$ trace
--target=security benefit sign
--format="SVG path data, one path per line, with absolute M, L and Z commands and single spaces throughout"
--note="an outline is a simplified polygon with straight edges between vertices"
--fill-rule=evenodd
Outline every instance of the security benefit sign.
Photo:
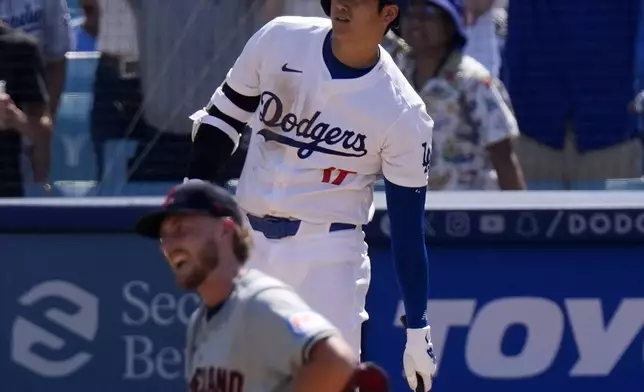
M 129 333 L 122 335 L 124 346 L 124 353 L 123 380 L 146 380 L 152 378 L 159 378 L 165 380 L 183 380 L 184 368 L 185 328 L 192 312 L 200 302 L 197 294 L 176 294 L 172 292 L 163 292 L 161 286 L 154 291 L 148 282 L 140 280 L 134 280 L 126 283 L 123 287 L 122 292 L 123 310 L 121 316 L 121 323 Z M 177 334 L 168 340 L 161 338 L 156 339 L 152 333 L 145 334 L 147 330 L 160 328 L 171 328 Z M 174 344 L 167 345 L 170 342 Z
M 36 243 L 34 235 L 0 236 L 0 246 L 7 261 L 1 280 L 3 316 L 0 320 L 0 329 L 3 355 L 0 364 L 0 372 L 3 376 L 2 391 L 64 390 L 69 391 L 140 391 L 142 387 L 167 391 L 185 389 L 184 364 L 185 330 L 189 317 L 200 301 L 196 294 L 181 292 L 175 289 L 173 278 L 154 243 L 124 235 L 40 235 Z
M 627 391 L 644 390 L 644 264 L 641 256 L 644 246 L 573 248 L 559 246 L 555 248 L 512 248 L 472 247 L 468 249 L 428 249 L 430 261 L 430 298 L 428 302 L 428 315 L 439 370 L 435 388 L 437 392 L 468 390 L 511 392 Z M 366 357 L 384 365 L 391 374 L 397 390 L 405 391 L 400 358 L 404 345 L 404 331 L 398 320 L 404 311 L 387 251 L 380 248 L 372 253 L 372 284 L 367 303 L 370 318 L 365 328 Z
M 55 329 L 66 330 L 67 334 L 84 341 L 90 343 L 96 338 L 99 322 L 99 300 L 95 295 L 71 283 L 60 280 L 48 280 L 35 285 L 17 299 L 18 305 L 25 307 L 36 307 L 40 308 L 39 304 L 52 300 L 59 299 L 74 307 L 74 312 L 67 312 L 63 309 L 53 307 L 39 314 L 41 321 L 55 325 Z M 19 316 L 14 319 L 11 329 L 11 359 L 17 364 L 42 377 L 53 378 L 65 377 L 77 371 L 86 365 L 92 359 L 92 354 L 85 350 L 79 349 L 64 358 L 58 360 L 39 354 L 38 346 L 42 349 L 57 350 L 62 349 L 66 344 L 65 340 L 51 331 L 42 327 L 31 317 Z

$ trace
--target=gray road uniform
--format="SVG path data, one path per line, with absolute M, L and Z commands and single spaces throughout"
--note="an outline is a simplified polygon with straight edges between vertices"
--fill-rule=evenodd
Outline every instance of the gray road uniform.
M 195 311 L 188 326 L 186 360 L 186 372 L 190 392 L 224 391 L 231 392 L 276 392 L 289 390 L 294 376 L 308 358 L 310 348 L 318 341 L 338 333 L 328 321 L 308 307 L 290 287 L 256 270 L 250 270 L 235 281 L 235 288 L 229 298 L 215 314 L 202 307 Z

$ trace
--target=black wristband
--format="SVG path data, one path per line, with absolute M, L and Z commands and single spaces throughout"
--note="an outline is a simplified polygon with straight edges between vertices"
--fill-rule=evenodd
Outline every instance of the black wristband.
M 215 181 L 218 173 L 224 165 L 229 159 L 235 147 L 234 142 L 222 131 L 216 128 L 206 124 L 202 124 L 196 135 L 192 145 L 191 155 L 187 172 L 187 177 L 191 179 L 200 179 L 206 181 Z

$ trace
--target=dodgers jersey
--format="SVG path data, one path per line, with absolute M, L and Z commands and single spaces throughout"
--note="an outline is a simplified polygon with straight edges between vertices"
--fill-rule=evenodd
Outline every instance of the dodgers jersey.
M 224 113 L 248 124 L 252 131 L 247 157 L 236 192 L 238 202 L 245 211 L 258 216 L 269 215 L 297 219 L 314 223 L 344 222 L 359 225 L 369 223 L 373 201 L 373 185 L 382 175 L 395 184 L 407 187 L 426 187 L 433 122 L 426 112 L 424 103 L 408 82 L 388 53 L 381 46 L 379 61 L 365 76 L 353 79 L 332 79 L 323 58 L 323 43 L 331 28 L 331 19 L 287 16 L 277 18 L 267 24 L 250 39 L 224 81 L 233 89 L 244 96 L 260 96 L 259 108 L 252 114 L 244 112 L 227 99 L 221 87 L 214 93 L 208 108 L 214 105 Z M 237 132 L 224 124 L 223 131 L 236 141 Z
M 68 7 L 66 0 L 0 0 L 0 18 L 11 27 L 28 33 L 36 38 L 46 60 L 56 60 L 62 58 L 66 52 L 72 50 L 73 35 Z
M 190 392 L 214 391 L 231 392 L 277 392 L 289 390 L 295 374 L 308 359 L 309 351 L 316 342 L 338 333 L 328 321 L 313 311 L 286 285 L 258 271 L 251 269 L 237 279 L 232 294 L 219 311 L 208 321 L 203 307 L 194 311 L 188 326 L 186 357 L 186 373 Z

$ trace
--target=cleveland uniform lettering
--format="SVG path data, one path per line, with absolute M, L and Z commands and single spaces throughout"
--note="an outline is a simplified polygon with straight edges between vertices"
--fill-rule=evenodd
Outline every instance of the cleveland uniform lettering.
M 241 212 L 232 195 L 224 189 L 199 180 L 193 180 L 174 188 L 169 192 L 161 210 L 144 217 L 136 224 L 136 231 L 141 235 L 159 240 L 161 248 L 181 288 L 198 291 L 203 303 L 190 317 L 187 330 L 185 363 L 187 383 L 190 392 L 354 392 L 358 386 L 362 392 L 388 392 L 388 382 L 383 372 L 371 365 L 358 365 L 356 356 L 331 324 L 302 301 L 290 287 L 256 270 L 244 267 L 251 247 L 250 235 L 244 225 Z
M 368 316 L 363 306 L 370 279 L 370 263 L 362 228 L 373 216 L 373 186 L 378 179 L 384 178 L 390 218 L 395 266 L 407 317 L 407 345 L 402 356 L 408 382 L 413 390 L 418 386 L 417 376 L 422 378 L 424 391 L 429 391 L 435 366 L 426 314 L 428 275 L 423 229 L 423 218 L 433 123 L 422 101 L 386 51 L 379 44 L 387 30 L 398 25 L 399 15 L 407 7 L 404 0 L 321 0 L 322 9 L 331 18 L 280 17 L 271 21 L 254 34 L 206 106 L 193 114 L 193 150 L 187 177 L 211 181 L 238 144 L 241 132 L 248 126 L 252 131 L 246 161 L 238 183 L 236 197 L 253 232 L 254 250 L 248 264 L 284 281 L 338 328 L 357 354 L 360 350 L 360 325 Z
M 225 369 L 226 368 L 216 368 L 211 366 L 209 367 L 197 368 L 194 373 L 190 382 L 189 387 L 189 392 L 208 392 L 212 391 L 233 392 L 244 392 L 244 375 L 238 371 Z
M 187 356 L 187 377 L 191 392 L 229 391 L 233 392 L 273 390 L 285 388 L 292 381 L 290 367 L 301 368 L 311 346 L 322 339 L 337 334 L 336 330 L 325 320 L 315 314 L 285 285 L 257 271 L 250 270 L 235 281 L 235 289 L 218 314 L 208 320 L 204 311 L 197 311 L 190 321 L 188 336 L 188 345 Z M 310 314 L 307 323 L 296 323 L 298 319 Z

